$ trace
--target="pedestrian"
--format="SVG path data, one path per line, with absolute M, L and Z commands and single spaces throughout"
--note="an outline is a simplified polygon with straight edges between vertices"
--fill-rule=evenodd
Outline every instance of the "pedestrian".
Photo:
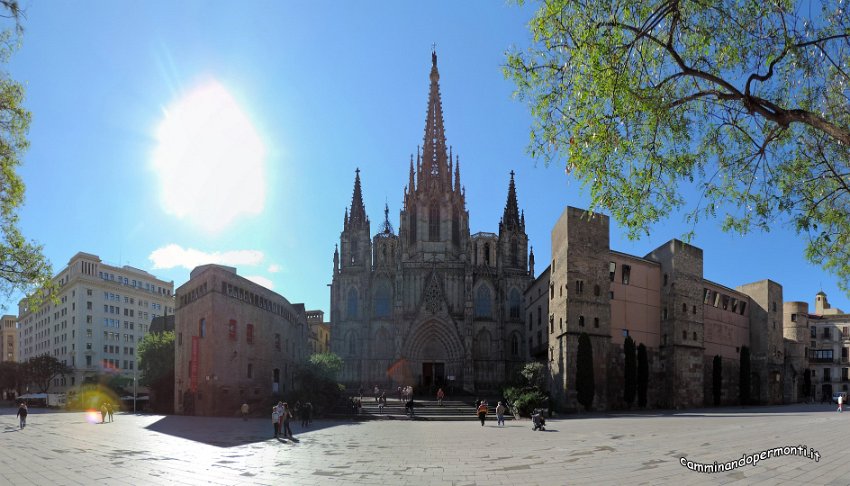
M 293 440 L 294 438 L 290 425 L 290 419 L 292 418 L 292 414 L 289 407 L 287 403 L 283 402 L 283 427 L 282 431 L 284 438 L 288 437 Z
M 250 408 L 246 401 L 241 406 L 240 410 L 243 420 L 247 421 L 248 416 Z
M 280 415 L 277 406 L 272 406 L 272 421 L 274 429 L 274 438 L 278 438 L 279 434 L 280 424 Z
M 309 425 L 312 406 L 309 401 L 303 405 L 302 410 L 302 416 L 301 414 L 302 421 L 301 425 L 306 428 Z
M 358 391 L 358 395 L 361 400 L 362 400 L 363 392 L 363 388 L 364 387 L 360 386 Z
M 312 417 L 313 407 L 312 403 L 308 401 L 306 405 L 307 409 L 307 423 L 309 426 L 312 422 Z
M 379 413 L 383 414 L 383 410 L 386 404 L 386 394 L 382 393 L 378 399 L 378 403 Z
M 281 433 L 283 432 L 283 423 L 284 405 L 282 401 L 279 401 L 276 407 L 278 414 L 278 428 Z
M 102 421 L 101 422 L 102 424 L 106 422 L 107 417 L 108 413 L 106 406 L 106 405 L 105 401 L 102 405 L 100 410 L 101 414 Z
M 402 387 L 400 386 L 398 386 L 397 390 L 399 402 L 402 402 L 403 400 L 403 394 Z
M 442 388 L 439 388 L 437 392 L 437 397 L 438 405 L 441 406 L 442 406 L 442 402 L 445 396 L 445 394 Z
M 293 418 L 301 418 L 301 405 L 300 400 L 296 400 L 294 407 L 291 411 L 291 414 Z
M 25 402 L 21 402 L 18 409 L 16 416 L 19 417 L 20 422 L 19 424 L 21 430 L 26 426 L 26 419 L 28 412 L 27 406 Z
M 113 422 L 113 407 L 111 403 L 107 401 L 106 404 L 107 411 L 109 420 L 109 422 Z
M 376 403 L 377 402 L 379 402 L 380 394 L 380 388 L 376 385 L 375 384 L 373 391 Z
M 843 410 L 842 411 L 843 401 L 843 394 L 839 394 L 838 397 L 838 408 L 837 410 L 840 414 Z
M 408 401 L 407 400 L 405 407 L 407 411 L 409 416 L 412 417 L 415 415 L 414 408 L 415 404 L 412 398 Z
M 478 407 L 477 412 L 478 410 L 478 416 L 481 422 L 481 425 L 484 426 L 487 413 L 488 413 L 488 408 L 486 402 L 482 401 L 481 401 L 479 406 Z
M 502 426 L 504 426 L 504 415 L 507 410 L 505 406 L 502 401 L 499 401 L 496 408 L 497 420 L 497 425 Z

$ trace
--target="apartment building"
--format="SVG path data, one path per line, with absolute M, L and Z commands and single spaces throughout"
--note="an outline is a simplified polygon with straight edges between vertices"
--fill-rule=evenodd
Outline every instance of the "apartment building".
M 55 378 L 50 392 L 75 392 L 84 381 L 98 379 L 104 375 L 119 375 L 133 377 L 137 368 L 137 347 L 148 331 L 153 318 L 174 313 L 173 282 L 162 280 L 143 270 L 128 266 L 119 267 L 106 264 L 96 255 L 80 252 L 71 258 L 67 265 L 54 278 L 58 290 L 57 303 L 47 301 L 37 308 L 31 308 L 26 298 L 19 303 L 17 360 L 22 362 L 39 355 L 49 354 L 73 369 L 73 374 L 64 378 Z

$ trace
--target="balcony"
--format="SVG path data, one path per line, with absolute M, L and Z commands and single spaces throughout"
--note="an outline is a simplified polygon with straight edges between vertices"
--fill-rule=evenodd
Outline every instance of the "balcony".
M 832 358 L 818 357 L 809 356 L 809 359 L 810 363 L 831 364 L 839 364 L 838 361 Z

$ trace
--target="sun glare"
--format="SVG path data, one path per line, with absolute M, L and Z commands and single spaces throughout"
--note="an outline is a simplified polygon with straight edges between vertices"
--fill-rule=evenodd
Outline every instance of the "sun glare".
M 158 144 L 153 157 L 153 166 L 160 179 L 162 205 L 166 212 L 212 233 L 221 231 L 240 216 L 258 214 L 263 210 L 265 199 L 265 147 L 250 120 L 227 90 L 218 82 L 210 82 L 196 89 L 166 109 L 156 134 Z

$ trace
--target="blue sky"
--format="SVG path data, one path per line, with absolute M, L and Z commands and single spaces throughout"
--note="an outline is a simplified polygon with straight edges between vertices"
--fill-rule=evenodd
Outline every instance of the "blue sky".
M 515 169 L 518 198 L 541 272 L 550 256 L 550 230 L 565 206 L 587 207 L 588 197 L 560 167 L 544 167 L 525 153 L 530 123 L 527 107 L 512 98 L 513 85 L 501 75 L 506 49 L 527 44 L 530 9 L 497 2 L 41 2 L 28 4 L 22 46 L 8 65 L 11 76 L 27 85 L 26 105 L 33 113 L 29 148 L 20 171 L 28 188 L 20 222 L 27 236 L 41 243 L 57 271 L 79 250 L 97 254 L 108 264 L 139 267 L 179 285 L 186 281 L 192 265 L 213 261 L 238 267 L 239 274 L 263 283 L 292 301 L 328 312 L 333 251 L 352 192 L 355 167 L 360 168 L 367 212 L 376 233 L 386 201 L 396 229 L 411 154 L 422 144 L 432 43 L 437 45 L 447 138 L 461 162 L 461 179 L 466 188 L 471 231 L 496 231 L 505 203 L 510 171 Z M 847 297 L 838 290 L 834 277 L 803 260 L 803 241 L 778 221 L 775 232 L 741 237 L 720 232 L 718 221 L 702 222 L 692 243 L 704 249 L 704 277 L 730 287 L 770 277 L 784 286 L 784 299 L 812 302 L 817 291 L 823 288 L 833 305 L 850 311 Z M 612 224 L 611 248 L 640 256 L 690 229 L 678 215 L 652 229 L 651 236 L 635 242 L 624 239 L 622 230 Z M 211 115 L 219 122 L 210 133 L 193 131 L 191 119 Z M 17 301 L 5 303 L 13 312 Z

